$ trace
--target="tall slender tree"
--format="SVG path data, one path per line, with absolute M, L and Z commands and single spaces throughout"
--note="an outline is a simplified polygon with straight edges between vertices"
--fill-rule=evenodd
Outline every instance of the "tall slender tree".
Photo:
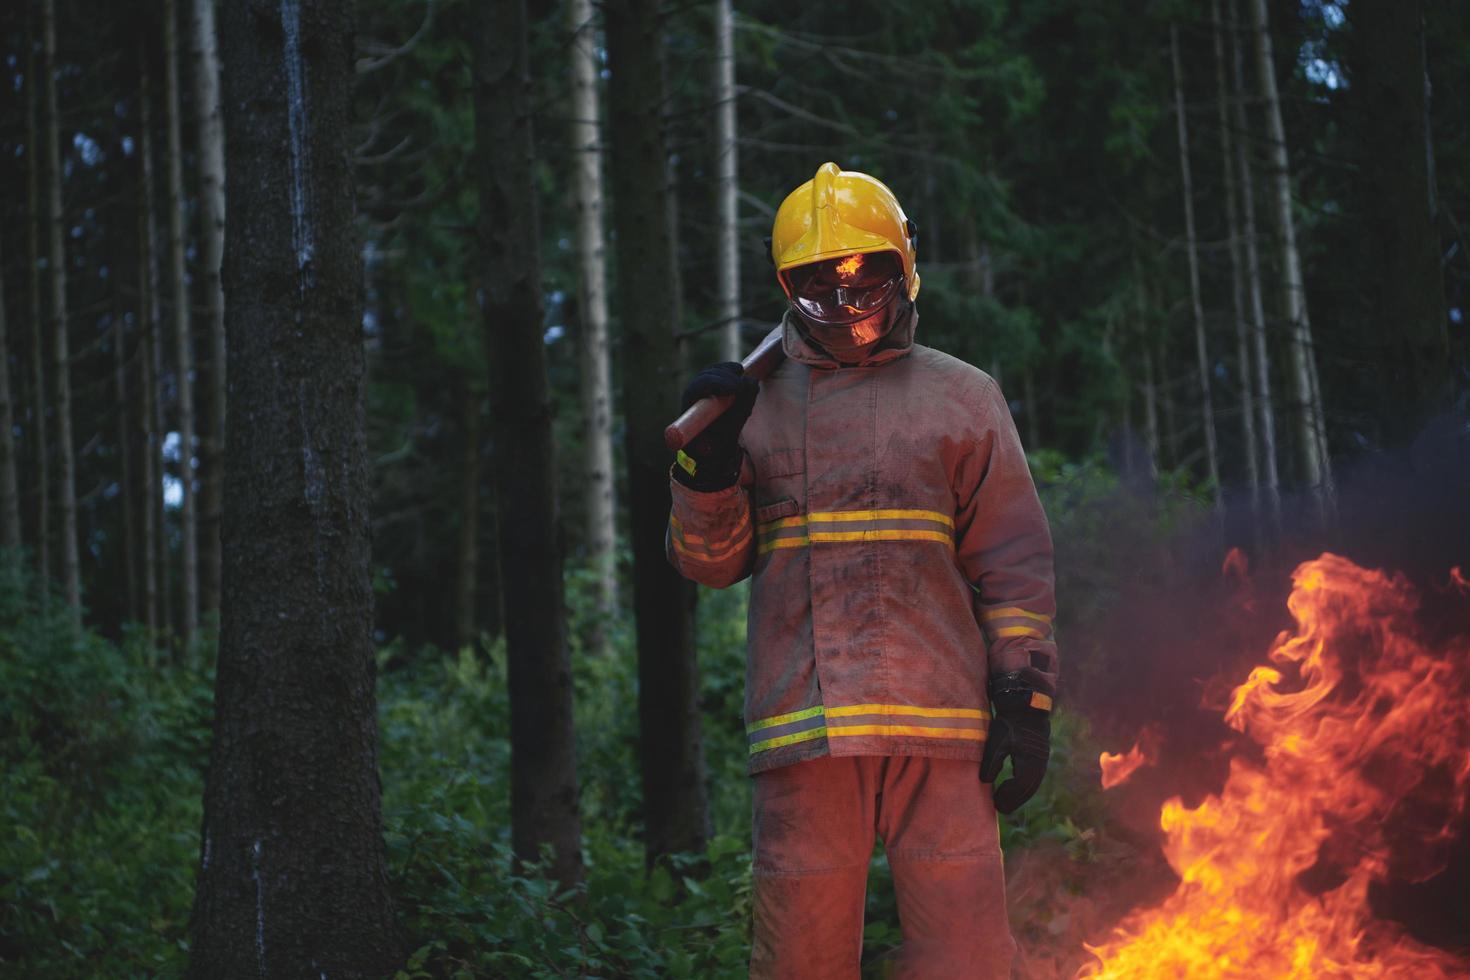
M 186 200 L 183 177 L 183 162 L 177 0 L 163 0 L 169 251 L 172 297 L 175 387 L 179 438 L 180 526 L 180 636 L 186 644 L 191 641 L 198 626 L 198 571 L 194 453 L 193 368 L 190 301 L 185 259 Z
M 220 268 L 224 242 L 224 182 L 225 154 L 219 92 L 220 85 L 214 0 L 193 0 L 192 47 L 194 94 L 193 102 L 198 150 L 200 234 L 200 260 L 204 325 L 208 340 L 206 366 L 201 375 L 206 427 L 200 441 L 200 468 L 198 522 L 199 609 L 207 613 L 218 609 L 220 572 L 219 531 L 225 415 L 226 348 Z
M 1189 142 L 1184 99 L 1183 76 L 1180 64 L 1177 25 L 1170 24 L 1170 50 L 1174 85 L 1177 141 L 1180 165 L 1182 197 L 1186 228 L 1186 241 L 1195 342 L 1202 430 L 1204 435 L 1207 469 L 1216 510 L 1221 509 L 1223 497 L 1220 479 L 1218 450 L 1200 280 L 1193 195 L 1192 171 L 1189 154 Z
M 123 569 L 127 619 L 137 622 L 141 617 L 139 579 L 134 570 L 138 565 L 138 545 L 133 468 L 133 432 L 131 424 L 133 410 L 129 395 L 126 321 L 120 300 L 114 288 L 112 336 L 117 449 L 119 464 L 119 479 L 123 532 Z
M 698 710 L 698 676 L 693 643 L 694 586 L 678 575 L 666 559 L 663 542 L 671 503 L 668 453 L 662 441 L 662 429 L 678 407 L 676 394 L 681 366 L 674 335 L 679 331 L 680 299 L 677 282 L 667 158 L 662 128 L 665 93 L 659 0 L 612 0 L 604 5 L 610 71 L 609 96 L 612 131 L 619 135 L 612 145 L 611 176 L 625 378 L 624 407 L 634 566 L 634 603 L 638 649 L 640 757 L 648 860 L 676 851 L 703 851 L 709 832 L 706 782 Z
M 461 451 L 459 474 L 460 498 L 459 502 L 460 524 L 456 553 L 456 580 L 455 643 L 458 648 L 472 647 L 476 642 L 479 622 L 477 597 L 479 557 L 481 454 L 481 436 L 480 415 L 483 396 L 467 370 L 457 380 L 460 421 Z
M 50 532 L 50 457 L 48 452 L 45 353 L 45 302 L 41 280 L 40 219 L 41 214 L 40 177 L 42 167 L 41 134 L 37 121 L 38 106 L 42 99 L 37 84 L 41 76 L 35 56 L 35 43 L 28 42 L 26 88 L 27 133 L 26 140 L 27 184 L 27 255 L 31 334 L 29 348 L 30 372 L 32 464 L 35 484 L 34 534 L 37 574 L 43 585 L 41 599 L 44 608 L 48 600 L 51 571 Z M 31 24 L 34 34 L 35 20 L 32 6 Z
M 43 21 L 47 216 L 50 233 L 48 270 L 51 286 L 52 380 L 55 393 L 56 434 L 61 522 L 61 570 L 66 599 L 73 622 L 80 623 L 81 591 L 77 526 L 76 471 L 71 418 L 70 360 L 68 339 L 67 286 L 65 244 L 67 229 L 62 200 L 62 174 L 60 150 L 60 122 L 57 103 L 56 0 L 43 0 Z
M 1266 0 L 1250 0 L 1253 6 L 1257 79 L 1266 121 L 1273 197 L 1282 258 L 1281 305 L 1288 323 L 1293 378 L 1301 410 L 1298 415 L 1300 456 L 1304 481 L 1316 496 L 1323 521 L 1330 519 L 1335 494 L 1303 276 L 1292 210 L 1291 175 L 1275 70 Z
M 569 142 L 574 155 L 574 198 L 577 215 L 576 242 L 578 256 L 581 324 L 580 345 L 580 393 L 584 423 L 586 544 L 590 563 L 597 573 L 600 612 L 606 621 L 617 613 L 616 536 L 612 432 L 613 424 L 611 371 L 606 280 L 606 249 L 603 216 L 602 160 L 604 156 L 598 88 L 599 59 L 592 0 L 572 0 L 568 5 L 568 28 L 573 38 L 570 52 L 572 81 Z M 606 632 L 600 630 L 594 645 L 606 650 Z
M 142 586 L 143 619 L 152 638 L 160 627 L 159 562 L 159 444 L 155 416 L 156 382 L 154 358 L 159 318 L 156 292 L 158 277 L 152 207 L 151 89 L 146 48 L 141 38 L 138 51 L 140 68 L 138 152 L 137 232 L 138 358 L 139 365 L 138 402 L 136 414 L 139 503 L 140 567 L 135 571 Z
M 231 370 L 228 412 L 253 424 L 230 426 L 227 436 L 221 621 L 212 748 L 206 785 L 188 975 L 199 979 L 391 976 L 404 959 L 391 902 L 382 829 L 372 640 L 373 596 L 370 580 L 370 478 L 365 439 L 362 276 L 350 166 L 354 17 L 349 0 L 283 0 L 276 6 L 225 4 L 221 26 L 226 136 L 231 149 L 224 278 Z
M 1240 389 L 1240 413 L 1243 451 L 1253 513 L 1258 513 L 1260 506 L 1259 455 L 1256 436 L 1253 375 L 1244 297 L 1245 288 L 1238 215 L 1236 176 L 1232 148 L 1234 143 L 1228 108 L 1230 93 L 1226 83 L 1224 37 L 1219 0 L 1212 0 L 1211 13 L 1215 68 L 1217 119 L 1221 151 L 1221 170 L 1225 193 L 1225 208 L 1232 291 L 1232 311 L 1236 335 L 1237 383 Z
M 1449 410 L 1453 388 L 1440 243 L 1436 226 L 1437 206 L 1428 127 L 1428 93 L 1422 0 L 1357 0 L 1348 8 L 1354 37 L 1351 92 L 1357 104 L 1361 145 L 1362 204 L 1368 232 L 1365 236 L 1374 272 L 1366 284 L 1374 317 L 1380 374 L 1378 418 L 1382 441 L 1389 444 L 1406 444 L 1432 416 Z
M 481 305 L 491 369 L 499 514 L 506 516 L 499 529 L 511 717 L 511 838 L 517 856 L 535 859 L 544 844 L 555 848 L 553 874 L 565 885 L 581 877 L 579 798 L 572 711 L 572 679 L 566 638 L 550 398 L 547 380 L 534 185 L 529 60 L 525 0 L 501 0 L 476 6 L 474 74 L 475 146 L 478 173 Z
M 723 324 L 723 355 L 727 360 L 738 361 L 743 355 L 741 339 L 738 214 L 738 147 L 737 140 L 733 0 L 715 0 L 714 100 L 716 113 L 716 178 L 718 201 L 717 265 L 719 316 Z
M 1272 537 L 1279 537 L 1281 530 L 1281 507 L 1275 412 L 1272 393 L 1270 349 L 1267 338 L 1257 231 L 1253 169 L 1248 151 L 1250 128 L 1245 106 L 1249 95 L 1244 68 L 1244 43 L 1238 31 L 1232 36 L 1232 116 L 1236 133 L 1233 148 L 1241 196 L 1241 214 L 1243 221 L 1244 280 L 1248 299 L 1257 403 L 1260 427 L 1264 487 Z M 1236 0 L 1230 0 L 1229 16 L 1232 24 L 1240 24 Z
M 21 545 L 19 502 L 14 434 L 14 417 L 10 379 L 9 350 L 3 281 L 0 277 L 0 548 L 4 549 L 9 560 L 17 561 Z M 0 276 L 3 276 L 3 260 L 0 260 Z

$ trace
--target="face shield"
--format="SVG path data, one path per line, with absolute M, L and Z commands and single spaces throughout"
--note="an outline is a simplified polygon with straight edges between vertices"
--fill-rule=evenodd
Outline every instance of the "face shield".
M 793 308 L 801 316 L 813 339 L 831 353 L 857 350 L 877 342 L 891 327 L 893 301 L 904 292 L 904 279 L 898 255 L 892 251 L 852 255 L 811 263 L 786 270 L 781 275 Z

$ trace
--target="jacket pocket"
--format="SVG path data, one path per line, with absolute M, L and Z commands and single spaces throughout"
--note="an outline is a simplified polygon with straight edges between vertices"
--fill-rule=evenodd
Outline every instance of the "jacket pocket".
M 805 458 L 802 449 L 782 449 L 763 454 L 755 462 L 755 498 L 758 522 L 799 513 L 805 497 Z M 776 508 L 784 505 L 794 508 L 769 517 L 763 516 L 768 508 Z

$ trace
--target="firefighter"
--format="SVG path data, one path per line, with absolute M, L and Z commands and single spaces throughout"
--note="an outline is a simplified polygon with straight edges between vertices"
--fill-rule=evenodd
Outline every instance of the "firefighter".
M 827 163 L 786 198 L 775 218 L 770 247 L 778 281 L 790 304 L 781 324 L 785 361 L 759 386 L 731 361 L 697 375 L 684 392 L 685 407 L 708 395 L 735 395 L 733 406 L 680 453 L 671 471 L 673 504 L 666 539 L 668 557 L 684 576 L 717 589 L 750 577 L 745 718 L 753 793 L 753 937 L 750 971 L 753 977 L 857 978 L 868 866 L 876 837 L 883 841 L 894 880 L 903 941 L 896 975 L 927 978 L 1008 977 L 1015 946 L 1008 926 L 996 812 L 1010 813 L 1037 791 L 1047 764 L 1057 663 L 1051 538 L 1009 409 L 993 378 L 966 363 L 916 342 L 916 229 L 883 182 Z M 991 790 L 1006 757 L 1014 775 Z

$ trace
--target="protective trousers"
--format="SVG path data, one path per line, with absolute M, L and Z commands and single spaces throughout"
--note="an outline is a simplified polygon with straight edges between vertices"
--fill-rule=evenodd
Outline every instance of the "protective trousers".
M 1016 946 L 1009 931 L 997 821 L 988 786 L 981 784 L 974 761 L 911 756 L 825 756 L 762 772 L 754 776 L 754 917 L 750 977 L 843 980 L 859 977 L 867 874 L 875 837 L 883 839 L 894 881 L 903 942 L 893 977 L 917 979 L 1008 978 Z

